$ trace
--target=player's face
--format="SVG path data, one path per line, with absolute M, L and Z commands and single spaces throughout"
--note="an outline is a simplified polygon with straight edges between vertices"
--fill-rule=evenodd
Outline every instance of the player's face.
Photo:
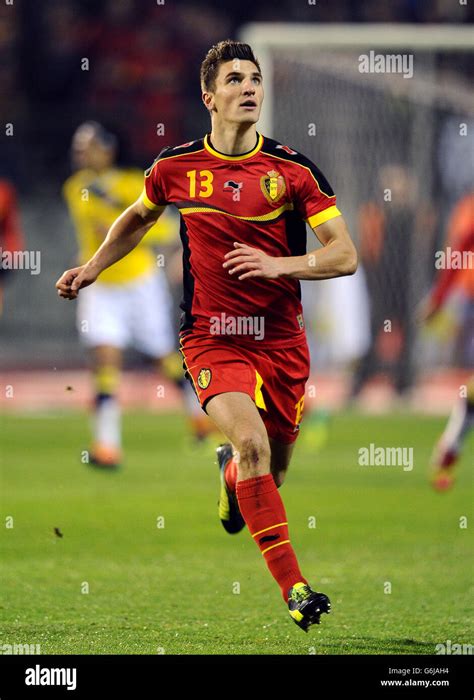
M 89 168 L 98 171 L 104 169 L 110 165 L 110 155 L 108 149 L 106 149 L 96 140 L 94 130 L 87 126 L 79 128 L 74 135 L 72 142 L 71 154 L 72 154 L 73 167 L 78 169 Z
M 205 94 L 204 100 L 207 107 L 221 119 L 228 122 L 241 123 L 256 123 L 259 117 L 264 95 L 262 81 L 262 77 L 253 61 L 236 59 L 220 64 L 216 79 L 214 92 Z

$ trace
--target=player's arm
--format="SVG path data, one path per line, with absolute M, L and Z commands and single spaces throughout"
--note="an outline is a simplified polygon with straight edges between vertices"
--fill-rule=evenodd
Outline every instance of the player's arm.
M 289 277 L 308 280 L 319 280 L 353 274 L 357 268 L 357 253 L 342 215 L 339 215 L 313 228 L 315 233 L 323 247 L 301 256 L 279 257 L 273 257 L 242 243 L 234 243 L 235 250 L 231 251 L 225 255 L 224 267 L 229 269 L 229 273 L 237 275 L 239 280 L 254 277 L 263 277 L 269 279 L 274 279 L 280 277 Z
M 140 197 L 136 202 L 126 209 L 114 222 L 108 232 L 106 238 L 86 266 L 98 274 L 124 257 L 135 248 L 147 232 L 155 223 L 163 211 L 164 207 L 153 210 L 148 209 Z
M 439 271 L 434 285 L 426 297 L 424 298 L 419 306 L 417 313 L 418 320 L 422 322 L 430 322 L 440 311 L 457 282 L 462 270 L 455 267 L 448 267 Z M 474 230 L 471 229 L 467 234 L 460 239 L 457 250 L 462 256 L 465 252 L 474 250 Z
M 75 299 L 80 289 L 90 285 L 95 281 L 101 272 L 124 257 L 137 246 L 147 232 L 155 223 L 163 211 L 165 206 L 155 207 L 153 210 L 146 206 L 141 197 L 117 218 L 109 230 L 105 239 L 94 255 L 85 265 L 65 271 L 56 284 L 59 296 L 68 299 Z
M 358 264 L 357 252 L 349 234 L 344 218 L 340 215 L 312 229 L 323 247 L 301 256 L 294 256 L 280 259 L 281 276 L 291 277 L 304 280 L 319 280 L 354 274 Z

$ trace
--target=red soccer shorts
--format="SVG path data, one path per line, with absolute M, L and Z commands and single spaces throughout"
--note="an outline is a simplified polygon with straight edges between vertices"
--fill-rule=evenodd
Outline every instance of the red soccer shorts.
M 254 349 L 244 346 L 233 340 L 189 332 L 181 335 L 180 350 L 184 360 L 183 367 L 186 371 L 185 376 L 191 380 L 201 406 L 205 412 L 206 402 L 213 396 L 227 392 L 243 392 L 250 396 L 259 410 L 267 430 L 268 436 L 280 442 L 288 445 L 296 440 L 303 411 L 305 386 L 309 376 L 310 360 L 306 341 L 294 347 L 286 349 L 260 349 L 256 340 Z

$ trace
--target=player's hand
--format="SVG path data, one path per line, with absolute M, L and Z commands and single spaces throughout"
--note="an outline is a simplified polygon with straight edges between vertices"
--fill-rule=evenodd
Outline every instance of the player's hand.
M 225 260 L 223 267 L 227 269 L 230 275 L 237 275 L 239 280 L 242 280 L 253 277 L 262 277 L 268 279 L 277 279 L 281 274 L 281 259 L 277 257 L 272 257 L 260 250 L 251 247 L 245 244 L 234 242 L 234 250 L 230 251 L 224 256 Z
M 97 278 L 97 274 L 93 273 L 90 268 L 87 268 L 87 264 L 67 270 L 63 274 L 58 280 L 55 285 L 58 290 L 58 295 L 63 298 L 68 299 L 73 299 L 77 298 L 80 289 L 83 289 L 93 283 Z

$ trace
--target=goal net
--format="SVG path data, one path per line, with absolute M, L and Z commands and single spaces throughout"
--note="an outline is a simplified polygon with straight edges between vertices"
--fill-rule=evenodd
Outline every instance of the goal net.
M 397 362 L 400 382 L 409 382 L 416 363 L 450 363 L 453 359 L 452 332 L 440 336 L 445 342 L 424 342 L 417 332 L 413 312 L 435 275 L 434 252 L 444 244 L 448 219 L 456 202 L 473 187 L 474 131 L 474 100 L 469 82 L 474 66 L 471 29 L 462 26 L 255 24 L 245 26 L 239 38 L 251 45 L 261 64 L 266 95 L 258 130 L 308 155 L 325 174 L 338 197 L 338 204 L 358 245 L 362 264 L 355 278 L 332 280 L 317 285 L 303 284 L 307 327 L 317 327 L 316 351 L 319 364 L 335 364 L 358 358 L 371 347 L 381 368 Z M 313 233 L 307 243 L 315 248 Z

